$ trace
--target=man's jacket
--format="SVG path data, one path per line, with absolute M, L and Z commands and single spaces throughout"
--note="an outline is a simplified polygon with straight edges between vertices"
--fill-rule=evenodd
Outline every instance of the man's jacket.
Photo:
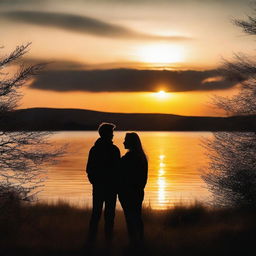
M 95 143 L 95 144 L 90 150 L 86 170 L 89 180 L 93 185 L 109 185 L 110 187 L 116 185 L 118 178 L 118 169 L 120 158 L 120 152 L 117 146 L 115 146 L 111 140 L 106 140 L 99 138 Z

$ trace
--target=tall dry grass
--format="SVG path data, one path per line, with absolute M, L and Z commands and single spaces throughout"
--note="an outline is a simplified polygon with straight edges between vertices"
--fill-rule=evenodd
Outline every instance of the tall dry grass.
M 126 230 L 125 222 L 122 211 L 117 211 L 116 215 L 115 230 L 115 237 L 112 246 L 108 247 L 105 243 L 103 232 L 103 222 L 100 223 L 98 239 L 94 249 L 90 253 L 96 255 L 190 255 L 254 255 L 250 253 L 256 253 L 256 222 L 255 220 L 256 212 L 252 211 L 237 209 L 209 209 L 199 204 L 195 204 L 190 206 L 177 206 L 172 209 L 164 210 L 154 210 L 149 207 L 144 208 L 143 215 L 145 227 L 145 242 L 143 247 L 131 249 L 127 247 L 128 241 Z M 87 232 L 90 215 L 90 209 L 81 209 L 75 208 L 63 202 L 60 202 L 54 205 L 38 203 L 33 205 L 29 204 L 9 203 L 1 210 L 0 221 L 0 241 L 1 255 L 11 256 L 14 255 L 42 255 L 46 256 L 53 255 L 66 255 L 70 256 L 81 255 L 90 255 L 85 246 Z

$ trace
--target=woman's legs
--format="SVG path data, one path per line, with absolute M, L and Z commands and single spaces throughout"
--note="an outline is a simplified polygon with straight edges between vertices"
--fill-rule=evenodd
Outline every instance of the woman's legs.
M 144 225 L 142 217 L 142 204 L 144 197 L 144 190 L 138 190 L 136 193 L 136 198 L 134 206 L 134 220 L 135 224 L 134 224 L 136 236 L 136 242 L 139 243 L 143 242 L 144 236 Z
M 143 241 L 144 233 L 144 226 L 142 218 L 142 204 L 144 196 L 144 191 L 142 190 L 130 190 L 129 192 L 125 192 L 120 194 L 119 199 L 123 209 L 126 221 L 127 227 L 130 243 L 134 245 L 142 242 Z
M 133 197 L 130 192 L 132 191 L 128 191 L 127 190 L 120 192 L 119 195 L 118 194 L 119 200 L 123 209 L 123 210 L 125 217 L 127 229 L 130 242 L 132 242 L 134 235 L 134 219 L 132 207 L 132 203 Z

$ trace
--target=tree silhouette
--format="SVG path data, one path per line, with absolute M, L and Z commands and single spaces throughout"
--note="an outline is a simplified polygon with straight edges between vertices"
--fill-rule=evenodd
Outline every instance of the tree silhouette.
M 1 123 L 0 138 L 0 200 L 11 198 L 15 198 L 23 200 L 29 200 L 33 199 L 43 185 L 43 181 L 45 177 L 45 166 L 50 163 L 54 163 L 59 156 L 64 153 L 63 148 L 56 149 L 52 146 L 49 141 L 50 132 L 40 132 L 26 131 L 10 132 Z M 30 43 L 19 46 L 7 56 L 3 56 L 0 60 L 0 123 L 6 122 L 8 115 L 17 108 L 21 95 L 18 89 L 24 85 L 43 68 L 43 64 L 34 65 L 26 67 L 18 61 L 21 57 L 28 52 Z
M 210 162 L 209 167 L 209 171 L 202 176 L 213 195 L 213 202 L 220 206 L 251 207 L 256 208 L 256 132 L 215 132 L 213 140 L 205 141 L 205 147 L 208 149 Z M 240 86 L 238 94 L 230 98 L 224 97 L 215 97 L 214 102 L 215 106 L 226 111 L 230 115 L 256 115 L 256 63 L 254 59 L 243 54 L 235 55 L 234 61 L 225 61 L 221 73 L 228 79 L 237 80 Z M 248 16 L 248 20 L 234 20 L 234 24 L 242 28 L 245 33 L 252 35 L 256 35 L 256 18 Z M 256 118 L 255 118 L 253 130 L 256 131 Z

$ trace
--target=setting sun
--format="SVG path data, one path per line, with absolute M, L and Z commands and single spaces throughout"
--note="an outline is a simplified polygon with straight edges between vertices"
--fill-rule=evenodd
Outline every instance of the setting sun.
M 164 91 L 162 90 L 158 92 L 157 91 L 156 95 L 159 99 L 163 99 L 167 97 L 167 93 Z
M 149 63 L 173 63 L 182 62 L 184 59 L 184 50 L 181 46 L 169 44 L 153 44 L 155 45 L 150 45 L 144 46 L 138 50 L 138 55 L 141 61 Z

